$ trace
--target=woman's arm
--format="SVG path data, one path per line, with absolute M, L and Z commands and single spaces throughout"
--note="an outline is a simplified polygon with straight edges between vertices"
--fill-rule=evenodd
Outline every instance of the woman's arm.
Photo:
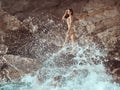
M 62 20 L 65 20 L 65 17 L 67 13 L 67 10 L 66 10 L 62 18 Z

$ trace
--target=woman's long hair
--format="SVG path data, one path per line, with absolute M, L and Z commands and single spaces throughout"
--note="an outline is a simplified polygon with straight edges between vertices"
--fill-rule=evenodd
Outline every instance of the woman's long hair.
M 73 14 L 73 9 L 69 8 L 71 9 L 67 9 L 70 10 L 72 16 Z
M 70 10 L 71 14 L 72 16 L 73 14 L 73 10 L 72 9 L 68 9 L 66 10 Z M 69 16 L 69 14 L 67 14 L 66 13 L 65 18 L 68 18 Z

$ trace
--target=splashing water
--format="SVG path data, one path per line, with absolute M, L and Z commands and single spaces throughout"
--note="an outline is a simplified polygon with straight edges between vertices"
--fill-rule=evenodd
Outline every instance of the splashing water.
M 106 55 L 106 53 L 98 49 L 95 44 L 94 44 L 90 46 L 88 45 L 82 46 L 76 45 L 76 47 L 71 50 L 71 46 L 68 45 L 63 48 L 57 52 L 49 55 L 49 53 L 45 53 L 47 58 L 43 63 L 43 64 L 42 68 L 37 71 L 35 76 L 28 75 L 24 76 L 20 82 L 2 83 L 0 83 L 0 90 L 95 90 L 120 90 L 120 86 L 112 81 L 112 77 L 106 73 L 106 69 L 102 61 Z M 45 26 L 43 30 L 43 32 L 46 32 L 46 34 L 48 29 L 52 30 L 48 32 L 50 36 L 47 38 L 51 38 L 50 40 L 55 40 L 53 39 L 58 37 L 50 37 L 53 36 L 53 32 L 56 28 L 61 31 L 62 24 L 55 25 L 57 24 L 53 22 L 55 21 L 48 20 L 47 23 L 45 21 L 44 23 L 39 21 L 40 25 L 39 26 L 42 24 Z M 38 46 L 37 44 L 35 48 L 35 52 L 37 52 L 38 56 L 41 51 L 43 51 L 44 47 L 42 47 L 43 42 L 48 44 L 49 40 L 47 42 L 44 38 L 42 40 L 39 34 L 35 34 L 38 35 L 36 37 L 38 41 Z M 31 23 L 31 27 L 28 29 L 32 32 L 37 32 L 38 26 L 37 28 L 36 24 Z M 33 21 L 32 20 L 30 17 L 30 21 L 26 21 L 29 22 Z M 32 44 L 28 44 L 26 48 Z M 45 48 L 44 52 L 46 50 Z M 57 41 L 58 44 L 58 39 Z
M 81 47 L 79 46 L 75 46 L 77 47 L 73 49 L 72 52 L 69 52 L 70 50 L 69 46 L 67 46 L 63 48 L 59 51 L 57 53 L 53 53 L 53 55 L 48 58 L 43 64 L 43 67 L 39 70 L 37 71 L 35 76 L 27 75 L 24 77 L 23 78 L 20 83 L 11 83 L 1 84 L 0 86 L 0 90 L 120 90 L 120 86 L 117 84 L 112 82 L 112 77 L 107 74 L 106 73 L 106 69 L 103 64 L 102 62 L 102 58 L 100 57 L 104 57 L 106 54 L 95 47 L 95 45 L 90 46 L 92 47 L 86 46 Z

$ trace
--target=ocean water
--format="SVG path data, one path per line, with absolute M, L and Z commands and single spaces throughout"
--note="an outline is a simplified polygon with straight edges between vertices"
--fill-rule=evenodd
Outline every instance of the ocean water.
M 61 49 L 54 53 L 52 55 L 48 53 L 48 56 L 46 52 L 46 56 L 47 58 L 43 63 L 42 68 L 41 68 L 33 75 L 29 74 L 22 77 L 21 81 L 17 82 L 10 82 L 0 83 L 0 90 L 120 90 L 120 85 L 114 82 L 112 76 L 108 75 L 106 71 L 107 70 L 103 63 L 104 60 L 105 62 L 105 58 L 104 58 L 107 54 L 108 53 L 103 50 L 99 49 L 95 44 L 91 45 L 87 45 L 81 46 L 77 45 L 72 49 L 71 50 L 71 45 L 67 45 Z M 43 30 L 45 31 L 51 28 L 51 32 L 53 32 L 55 27 L 60 30 L 61 30 L 62 24 L 55 25 L 57 24 L 52 20 L 51 19 L 43 23 L 43 26 L 47 27 Z M 41 42 L 37 42 L 39 44 L 37 45 L 36 46 L 37 50 L 36 50 L 39 57 L 39 53 L 43 50 L 40 47 Z M 37 27 L 33 25 L 33 30 L 30 32 L 37 32 Z M 37 39 L 37 40 L 42 37 L 36 37 Z M 44 40 L 43 38 L 43 43 L 44 42 L 48 42 Z M 40 20 L 40 25 L 42 24 Z M 36 36 L 39 36 L 39 32 L 38 35 Z
M 67 46 L 61 49 L 57 52 L 47 58 L 47 60 L 43 63 L 43 67 L 37 71 L 35 75 L 34 76 L 29 74 L 29 75 L 24 76 L 20 82 L 10 83 L 1 83 L 0 86 L 0 90 L 120 90 L 120 85 L 114 82 L 113 81 L 112 76 L 106 73 L 106 68 L 103 63 L 103 60 L 102 60 L 107 54 L 107 53 L 103 51 L 98 49 L 95 45 L 90 46 L 76 46 L 74 49 L 70 50 L 69 46 Z M 71 57 L 73 58 L 68 58 Z

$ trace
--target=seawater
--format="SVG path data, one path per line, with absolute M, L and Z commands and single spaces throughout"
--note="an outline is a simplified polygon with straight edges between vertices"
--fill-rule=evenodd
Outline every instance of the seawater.
M 76 46 L 74 49 L 70 50 L 69 46 L 67 46 L 59 50 L 58 52 L 54 53 L 50 56 L 47 59 L 43 64 L 42 68 L 36 72 L 36 73 L 34 76 L 30 75 L 30 74 L 23 77 L 19 83 L 10 83 L 0 84 L 0 90 L 120 90 L 120 85 L 112 81 L 112 77 L 108 74 L 106 72 L 106 68 L 103 63 L 102 61 L 103 61 L 101 57 L 105 57 L 107 55 L 106 52 L 99 50 L 95 45 L 89 46 L 85 45 L 87 46 Z M 68 55 L 73 55 L 72 57 L 72 61 L 70 61 L 75 63 L 69 64 L 63 62 L 69 62 L 68 59 L 63 58 L 67 56 Z

